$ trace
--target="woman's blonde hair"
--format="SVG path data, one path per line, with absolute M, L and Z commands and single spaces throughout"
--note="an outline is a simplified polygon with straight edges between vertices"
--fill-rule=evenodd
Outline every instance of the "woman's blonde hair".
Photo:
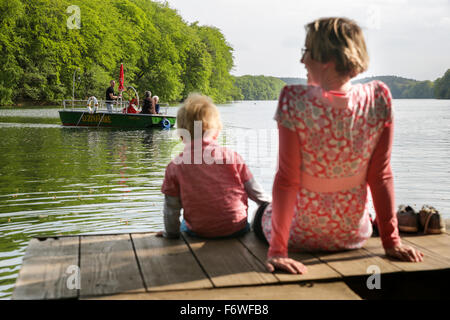
M 358 74 L 368 70 L 369 59 L 363 34 L 361 28 L 352 20 L 345 18 L 333 18 L 321 18 L 310 23 L 305 26 L 307 33 L 305 44 L 306 48 L 310 51 L 311 57 L 314 60 L 323 63 L 334 61 L 336 66 L 336 70 L 340 75 L 354 77 Z
M 195 93 L 193 93 L 188 96 L 183 105 L 178 111 L 177 116 L 177 128 L 187 129 L 191 135 L 191 139 L 194 139 L 194 127 L 195 121 L 202 121 L 202 137 L 206 130 L 215 130 L 219 131 L 222 129 L 222 125 L 219 112 L 217 108 L 210 97 Z

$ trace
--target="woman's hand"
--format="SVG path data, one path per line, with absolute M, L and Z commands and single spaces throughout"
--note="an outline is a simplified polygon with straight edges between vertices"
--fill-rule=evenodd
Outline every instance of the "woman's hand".
M 295 260 L 285 257 L 272 257 L 266 261 L 266 267 L 269 272 L 273 272 L 276 269 L 280 269 L 288 272 L 294 274 L 303 274 L 307 272 L 307 268 L 301 263 Z
M 391 257 L 396 258 L 402 261 L 413 262 L 422 262 L 424 254 L 418 250 L 410 246 L 402 245 L 398 246 L 396 246 L 391 248 L 385 249 L 385 251 L 386 255 Z

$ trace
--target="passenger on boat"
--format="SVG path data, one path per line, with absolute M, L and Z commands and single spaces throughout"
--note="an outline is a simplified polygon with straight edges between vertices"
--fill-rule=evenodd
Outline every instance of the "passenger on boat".
M 123 109 L 123 113 L 138 113 L 138 112 L 135 108 L 137 107 L 137 103 L 138 103 L 136 98 L 132 98 L 134 99 L 130 100 L 128 107 Z
M 113 112 L 113 105 L 116 100 L 121 97 L 121 94 L 117 95 L 116 96 L 114 90 L 115 82 L 116 81 L 112 80 L 110 82 L 110 87 L 107 88 L 106 93 L 106 100 L 105 98 L 106 103 L 106 107 L 108 112 L 111 113 Z
M 273 185 L 273 202 L 257 212 L 254 220 L 253 229 L 258 237 L 269 243 L 266 265 L 269 272 L 280 269 L 293 273 L 305 273 L 307 268 L 300 262 L 289 258 L 288 251 L 335 251 L 361 248 L 372 234 L 372 224 L 369 213 L 368 196 L 369 186 L 376 214 L 376 224 L 386 255 L 403 261 L 418 262 L 423 261 L 423 253 L 412 247 L 402 244 L 399 234 L 395 204 L 393 175 L 390 163 L 394 129 L 392 98 L 389 88 L 381 81 L 352 85 L 350 80 L 368 68 L 368 56 L 362 31 L 355 22 L 344 18 L 323 18 L 306 25 L 307 35 L 301 61 L 307 70 L 308 85 L 286 85 L 281 92 L 275 117 L 278 124 L 279 140 L 278 168 Z
M 164 213 L 165 231 L 160 231 L 157 235 L 171 238 L 179 236 L 180 230 L 194 236 L 210 238 L 231 237 L 242 235 L 250 230 L 247 213 L 248 205 L 248 197 L 260 205 L 271 200 L 255 179 L 241 156 L 235 152 L 218 144 L 217 138 L 222 128 L 219 111 L 210 98 L 197 94 L 191 94 L 177 113 L 177 123 L 178 131 L 185 145 L 184 151 L 172 160 L 166 168 L 164 181 L 161 190 L 165 194 Z M 183 207 L 183 220 L 180 227 L 180 211 Z
M 158 96 L 154 96 L 153 98 L 153 102 L 154 106 L 155 114 L 159 114 L 160 107 L 159 102 L 159 98 Z
M 146 90 L 141 113 L 142 114 L 152 114 L 153 104 L 153 100 L 151 96 L 151 92 Z

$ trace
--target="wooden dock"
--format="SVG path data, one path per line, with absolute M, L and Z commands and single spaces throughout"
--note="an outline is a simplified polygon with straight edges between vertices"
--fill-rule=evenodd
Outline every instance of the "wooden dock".
M 267 249 L 251 232 L 242 238 L 222 240 L 203 240 L 184 235 L 179 239 L 167 239 L 155 237 L 154 233 L 134 233 L 107 235 L 86 235 L 39 238 L 32 238 L 27 249 L 13 295 L 12 299 L 107 299 L 234 300 L 260 300 L 377 299 L 449 297 L 450 253 L 450 236 L 448 232 L 440 235 L 402 235 L 404 243 L 418 248 L 425 254 L 424 263 L 399 262 L 385 257 L 379 237 L 371 237 L 363 249 L 335 253 L 311 253 L 291 254 L 292 258 L 302 261 L 309 269 L 306 275 L 293 275 L 280 272 L 267 273 L 264 266 Z M 366 286 L 374 265 L 379 271 L 381 289 L 370 289 Z M 448 220 L 446 229 L 450 230 Z

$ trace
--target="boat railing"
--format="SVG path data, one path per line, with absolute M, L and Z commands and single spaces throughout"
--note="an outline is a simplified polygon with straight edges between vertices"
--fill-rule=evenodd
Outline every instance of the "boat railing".
M 63 108 L 65 109 L 69 109 L 78 110 L 83 109 L 87 110 L 89 106 L 88 104 L 89 100 L 74 100 L 71 99 L 67 100 L 63 100 Z M 128 101 L 120 99 L 116 101 L 107 101 L 112 104 L 113 113 L 114 112 L 118 112 L 122 113 L 123 109 L 128 107 L 129 103 L 129 101 Z M 98 104 L 97 109 L 97 111 L 107 111 L 106 102 L 105 100 L 97 100 Z M 92 103 L 91 107 L 94 107 Z
M 158 113 L 165 115 L 169 114 L 168 113 L 169 105 L 168 103 L 159 103 L 160 107 L 160 112 Z M 164 112 L 163 110 L 164 107 Z
M 88 104 L 89 100 L 75 100 L 70 99 L 66 100 L 63 100 L 63 109 L 82 110 L 88 110 Z M 112 102 L 112 108 L 114 113 L 122 113 L 123 109 L 129 107 L 129 101 L 121 99 Z M 160 107 L 159 114 L 168 115 L 169 103 L 159 103 Z M 97 111 L 107 111 L 106 102 L 105 100 L 98 100 Z M 141 106 L 135 107 L 139 110 L 141 110 Z

